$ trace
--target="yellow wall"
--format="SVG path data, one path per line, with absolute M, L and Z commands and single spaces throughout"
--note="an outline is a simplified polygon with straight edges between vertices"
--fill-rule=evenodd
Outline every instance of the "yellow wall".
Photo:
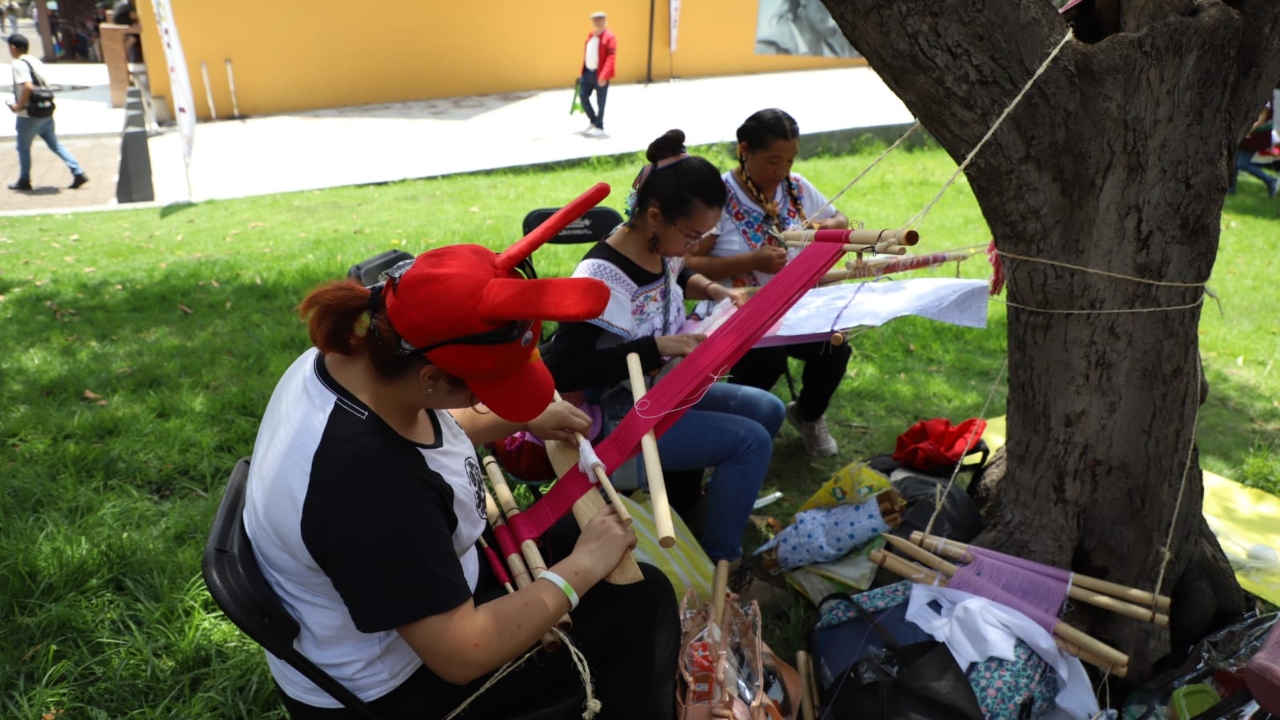
M 254 115 L 309 109 L 571 86 L 579 69 L 591 11 L 604 8 L 609 14 L 609 26 L 619 37 L 617 82 L 643 82 L 646 76 L 649 0 L 471 0 L 463 4 L 433 0 L 270 0 L 171 0 L 200 118 L 209 118 L 200 62 L 207 64 L 218 117 L 230 116 L 231 102 L 225 59 L 232 59 L 240 113 Z M 669 53 L 668 1 L 655 0 L 653 80 L 847 66 L 862 61 L 754 55 L 756 0 L 683 0 L 676 54 Z M 138 2 L 144 33 L 144 48 L 153 95 L 168 97 L 169 81 L 150 1 Z

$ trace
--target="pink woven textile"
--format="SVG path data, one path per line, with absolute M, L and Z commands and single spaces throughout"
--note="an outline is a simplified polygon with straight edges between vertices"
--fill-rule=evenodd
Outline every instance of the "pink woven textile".
M 595 450 L 607 469 L 612 470 L 637 453 L 642 436 L 651 428 L 659 438 L 704 394 L 708 386 L 722 376 L 833 266 L 843 253 L 840 244 L 824 241 L 809 245 L 719 329 L 647 393 L 638 409 L 634 407 L 617 427 Z M 579 469 L 575 468 L 564 475 L 541 500 L 509 521 L 514 535 L 521 540 L 538 537 L 562 517 L 584 493 L 596 488 Z

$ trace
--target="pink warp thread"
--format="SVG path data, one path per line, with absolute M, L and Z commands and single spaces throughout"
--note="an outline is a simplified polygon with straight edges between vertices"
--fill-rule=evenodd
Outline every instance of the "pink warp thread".
M 610 435 L 595 448 L 605 468 L 615 468 L 637 453 L 642 436 L 651 429 L 660 438 L 706 390 L 706 380 L 722 368 L 732 366 L 830 269 L 844 252 L 839 242 L 824 241 L 810 244 L 721 326 L 719 330 L 700 345 L 645 395 L 647 401 L 646 416 L 642 416 L 633 408 Z M 568 471 L 541 500 L 507 522 L 513 533 L 519 540 L 538 538 L 557 521 L 588 491 L 596 489 L 578 467 Z

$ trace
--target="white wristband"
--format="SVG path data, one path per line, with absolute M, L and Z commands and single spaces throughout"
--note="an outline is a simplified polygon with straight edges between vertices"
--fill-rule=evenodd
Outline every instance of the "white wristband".
M 544 570 L 539 574 L 538 579 L 544 579 L 551 582 L 562 590 L 570 601 L 571 606 L 570 610 L 576 609 L 579 603 L 579 596 L 571 585 L 563 578 L 554 572 L 548 570 Z

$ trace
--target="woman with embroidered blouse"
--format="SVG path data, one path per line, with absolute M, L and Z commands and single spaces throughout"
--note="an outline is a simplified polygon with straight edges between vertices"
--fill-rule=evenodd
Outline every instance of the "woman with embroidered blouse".
M 746 302 L 746 293 L 716 283 L 684 268 L 684 253 L 717 225 L 726 196 L 718 170 L 704 158 L 688 155 L 683 148 L 684 133 L 673 129 L 652 143 L 628 204 L 628 221 L 588 252 L 573 274 L 605 281 L 612 293 L 603 316 L 589 321 L 562 324 L 543 354 L 561 392 L 586 390 L 588 400 L 601 406 L 608 429 L 633 405 L 625 356 L 637 352 L 647 373 L 659 371 L 669 359 L 687 356 L 706 337 L 679 332 L 685 317 L 684 298 Z M 767 390 L 718 382 L 657 441 L 665 471 L 699 470 L 714 466 L 707 490 L 705 525 L 699 541 L 712 560 L 738 561 L 742 554 L 741 537 L 772 457 L 772 440 L 780 428 L 786 408 Z M 746 585 L 745 565 L 739 564 L 736 579 Z
M 758 288 L 779 272 L 793 255 L 777 234 L 802 228 L 845 229 L 849 223 L 806 178 L 790 170 L 799 151 L 799 128 L 793 117 L 779 109 L 766 109 L 753 114 L 737 129 L 738 166 L 722 175 L 728 198 L 718 225 L 686 256 L 686 267 L 728 288 Z M 838 445 L 827 429 L 824 414 L 844 375 L 852 352 L 847 344 L 836 346 L 825 341 L 752 349 L 730 371 L 729 381 L 770 391 L 786 370 L 789 357 L 804 362 L 800 393 L 786 408 L 786 419 L 800 432 L 808 454 L 819 457 L 837 455 Z M 710 304 L 698 307 L 705 316 Z

